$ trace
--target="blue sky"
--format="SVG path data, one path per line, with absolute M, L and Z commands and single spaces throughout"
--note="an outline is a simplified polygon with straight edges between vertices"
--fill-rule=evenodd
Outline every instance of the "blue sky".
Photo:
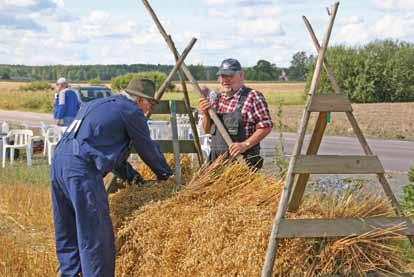
M 0 64 L 26 64 L 35 65 L 58 64 L 119 64 L 152 63 L 173 64 L 173 57 L 140 0 L 99 1 L 95 0 L 0 0 Z M 218 65 L 222 59 L 229 57 L 238 58 L 244 66 L 252 66 L 260 59 L 266 59 L 280 66 L 288 66 L 292 56 L 295 52 L 304 50 L 308 53 L 315 53 L 301 17 L 305 14 L 313 25 L 318 37 L 322 39 L 327 23 L 328 17 L 325 9 L 333 1 L 321 0 L 209 0 L 148 0 L 182 52 L 192 37 L 199 38 L 187 60 L 188 64 Z M 372 40 L 388 38 L 414 42 L 414 0 L 342 0 L 330 44 L 362 45 Z

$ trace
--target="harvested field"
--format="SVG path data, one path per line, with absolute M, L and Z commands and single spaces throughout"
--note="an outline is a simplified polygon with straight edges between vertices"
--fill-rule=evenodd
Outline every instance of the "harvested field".
M 263 93 L 282 92 L 300 92 L 304 93 L 305 89 L 305 82 L 252 82 L 246 81 L 246 86 L 250 87 L 259 91 Z M 218 90 L 219 86 L 218 82 L 207 82 L 205 83 L 201 82 L 199 86 L 207 86 L 213 89 Z M 176 83 L 177 89 L 181 90 L 181 85 L 178 83 Z M 191 84 L 188 84 L 188 88 L 191 88 Z
M 253 82 L 251 83 L 247 82 L 246 85 L 263 93 L 267 101 L 270 106 L 278 105 L 279 103 L 283 103 L 283 105 L 294 105 L 303 104 L 305 101 L 304 93 L 305 89 L 305 82 Z M 193 90 L 191 84 L 188 84 L 187 86 L 190 92 L 190 101 L 193 106 L 197 106 L 198 101 L 199 97 Z M 183 97 L 182 92 L 176 92 L 174 93 L 168 93 L 165 95 L 166 99 L 182 99 Z M 211 82 L 205 83 L 201 82 L 199 86 L 207 86 L 212 89 L 219 90 L 219 84 L 216 82 Z M 177 83 L 176 86 L 176 91 L 182 91 L 181 85 Z
M 49 188 L 46 186 L 35 186 L 21 184 L 17 185 L 0 185 L 0 276 L 14 277 L 29 276 L 55 276 L 56 262 L 54 251 L 53 224 L 50 203 Z
M 11 81 L 0 81 L 0 91 L 5 90 L 19 89 L 20 86 L 27 84 L 27 82 Z
M 354 114 L 362 130 L 367 137 L 395 139 L 399 139 L 414 140 L 414 121 L 410 119 L 414 118 L 414 103 L 377 103 L 373 104 L 353 104 Z M 301 105 L 296 106 L 284 106 L 282 109 L 283 113 L 282 120 L 285 131 L 296 132 L 299 126 L 304 107 Z M 332 122 L 328 125 L 327 134 L 333 135 L 346 136 L 354 135 L 351 126 L 344 113 L 332 113 Z M 312 127 L 316 121 L 316 112 L 310 122 Z M 277 108 L 273 107 L 272 110 L 275 118 Z

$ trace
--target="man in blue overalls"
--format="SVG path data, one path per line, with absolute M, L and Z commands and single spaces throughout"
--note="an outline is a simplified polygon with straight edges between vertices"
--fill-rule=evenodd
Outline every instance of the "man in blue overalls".
M 77 276 L 81 273 L 83 277 L 114 277 L 115 255 L 114 238 L 107 196 L 103 183 L 103 177 L 110 171 L 120 166 L 124 167 L 129 146 L 131 142 L 142 159 L 152 170 L 156 175 L 158 180 L 167 180 L 172 173 L 157 144 L 151 140 L 145 114 L 155 101 L 154 97 L 155 87 L 153 82 L 134 78 L 129 84 L 127 88 L 121 95 L 95 100 L 83 106 L 57 146 L 53 159 L 51 171 L 51 189 L 53 206 L 56 246 L 57 255 L 60 265 L 61 276 Z
M 249 88 L 244 85 L 244 75 L 241 65 L 238 60 L 230 58 L 224 60 L 221 65 L 217 74 L 219 77 L 221 90 L 218 94 L 207 88 L 205 90 L 206 98 L 201 98 L 199 102 L 199 107 L 202 117 L 202 125 L 205 133 L 210 133 L 212 137 L 211 150 L 209 160 L 213 161 L 219 156 L 225 154 L 234 157 L 241 154 L 250 166 L 256 169 L 260 169 L 263 165 L 263 159 L 260 155 L 260 143 L 271 131 L 273 125 L 268 107 L 263 94 L 256 90 Z M 208 109 L 213 108 L 227 130 L 233 142 L 228 146 L 209 116 Z

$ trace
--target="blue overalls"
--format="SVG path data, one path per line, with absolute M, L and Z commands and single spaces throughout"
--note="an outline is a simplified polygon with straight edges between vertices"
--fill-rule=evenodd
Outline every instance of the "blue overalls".
M 51 188 L 55 228 L 56 250 L 62 276 L 76 276 L 81 272 L 84 277 L 96 276 L 103 277 L 114 277 L 115 255 L 114 238 L 107 196 L 103 182 L 103 175 L 120 165 L 124 165 L 130 141 L 145 163 L 152 169 L 159 179 L 167 179 L 172 173 L 157 145 L 151 140 L 149 131 L 144 114 L 134 103 L 123 96 L 114 96 L 90 102 L 83 106 L 57 146 L 53 159 L 51 170 Z

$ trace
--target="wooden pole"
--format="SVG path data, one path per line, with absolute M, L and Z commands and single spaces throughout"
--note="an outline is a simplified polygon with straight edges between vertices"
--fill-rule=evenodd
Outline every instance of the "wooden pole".
M 324 59 L 324 63 L 323 64 L 329 80 L 331 83 L 335 92 L 338 94 L 343 94 L 342 90 L 334 76 L 333 71 L 330 66 L 326 59 Z M 319 53 L 321 47 L 312 27 L 308 19 L 304 16 L 303 15 L 303 19 L 306 26 L 310 34 L 312 40 L 314 44 L 316 51 Z
M 316 77 L 314 74 L 312 81 L 310 89 L 310 93 L 316 93 L 318 84 L 320 79 L 320 75 L 320 71 L 323 65 L 325 59 L 325 55 L 327 50 L 328 44 L 332 30 L 334 21 L 336 16 L 339 4 L 339 2 L 336 2 L 333 6 L 332 11 L 330 17 L 330 22 L 328 28 L 326 32 L 324 41 L 321 48 L 318 52 L 318 57 L 316 65 L 315 72 L 319 73 Z M 323 59 L 320 59 L 319 56 L 323 56 Z
M 171 116 L 171 123 L 172 137 L 172 141 L 174 157 L 175 166 L 176 182 L 177 186 L 182 184 L 181 179 L 181 177 L 180 154 L 178 140 L 178 130 L 177 126 L 176 107 L 176 102 L 175 100 L 171 100 L 169 104 L 170 104 Z
M 346 114 L 357 137 L 366 155 L 374 155 L 361 130 L 352 112 L 346 112 Z M 377 175 L 382 186 L 386 194 L 390 200 L 393 207 L 396 212 L 397 215 L 402 216 L 403 214 L 402 210 L 389 185 L 383 173 L 382 173 L 377 174 Z
M 327 124 L 327 112 L 320 112 L 316 123 L 315 128 L 310 141 L 306 155 L 316 155 L 318 151 L 321 144 L 323 135 L 325 131 Z M 301 202 L 310 174 L 300 174 L 297 180 L 290 198 L 289 205 L 289 212 L 293 212 L 297 211 Z
M 174 53 L 174 48 L 169 39 L 169 36 L 163 27 L 161 23 L 157 17 L 154 11 L 147 0 L 142 0 L 144 5 L 150 14 L 156 25 L 161 34 L 172 52 Z M 210 109 L 209 112 L 210 117 L 216 126 L 219 132 L 222 136 L 228 146 L 233 142 L 229 134 L 217 115 L 214 110 Z M 187 66 L 183 63 L 181 67 L 183 71 L 187 78 L 191 83 L 196 92 L 198 92 L 199 96 L 205 98 L 199 85 L 197 81 L 193 76 Z
M 204 163 L 203 158 L 199 136 L 195 120 L 191 109 L 191 105 L 187 88 L 185 80 L 185 76 L 182 70 L 180 68 L 178 72 L 181 84 L 183 91 L 184 96 L 184 100 L 189 117 L 191 129 L 192 129 L 193 137 L 194 144 L 197 152 L 197 156 L 200 167 Z M 175 60 L 178 61 L 179 59 L 179 54 L 171 37 L 170 35 L 169 39 L 173 47 Z
M 177 61 L 176 64 L 163 83 L 160 87 L 155 94 L 154 98 L 157 100 L 160 100 L 168 87 L 171 81 L 174 76 L 178 71 L 197 40 L 196 38 L 192 38 L 192 39 L 187 47 L 186 47 L 181 56 Z M 150 110 L 146 115 L 147 118 L 150 118 L 151 114 Z
M 301 124 L 298 133 L 298 138 L 295 145 L 292 157 L 289 164 L 287 176 L 277 212 L 274 219 L 266 253 L 265 262 L 263 267 L 261 277 L 271 277 L 273 272 L 273 268 L 277 253 L 277 235 L 280 224 L 286 212 L 294 178 L 293 169 L 297 158 L 301 152 L 307 126 L 309 121 L 310 115 L 308 108 L 311 103 L 314 94 L 316 93 L 325 56 L 336 15 L 339 4 L 337 1 L 333 6 L 328 28 L 325 35 L 322 48 L 319 52 L 317 61 L 307 102 L 306 108 L 303 113 Z

